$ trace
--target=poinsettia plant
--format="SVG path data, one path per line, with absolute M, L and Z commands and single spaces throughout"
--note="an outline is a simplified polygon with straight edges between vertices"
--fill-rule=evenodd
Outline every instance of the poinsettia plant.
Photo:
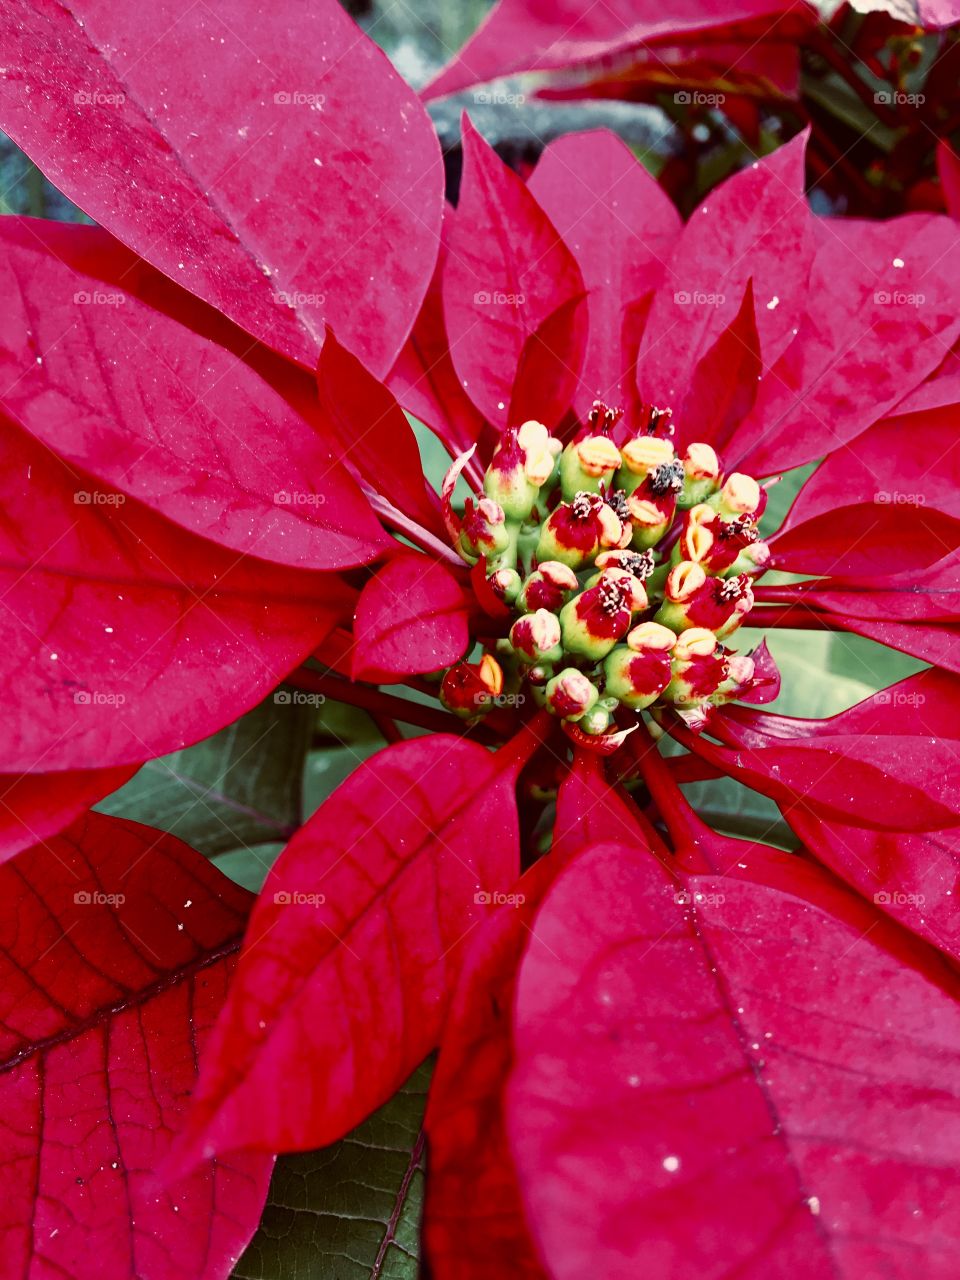
M 5 1256 L 19 1275 L 226 1276 L 257 1226 L 275 1154 L 327 1149 L 423 1078 L 413 1073 L 438 1049 L 421 1138 L 414 1127 L 369 1274 L 414 1274 L 405 1219 L 425 1148 L 423 1263 L 434 1276 L 952 1275 L 957 1239 L 956 1122 L 960 641 L 956 422 L 960 393 L 960 228 L 940 214 L 864 223 L 813 217 L 804 197 L 802 136 L 721 185 L 687 222 L 626 147 L 606 131 L 559 138 L 524 183 L 464 120 L 465 170 L 457 209 L 445 208 L 439 146 L 415 95 L 334 4 L 189 6 L 169 0 L 141 13 L 96 0 L 54 10 L 19 0 L 1 15 L 0 124 L 100 227 L 0 220 L 4 645 L 7 680 L 0 973 L 4 1012 Z M 277 708 L 338 702 L 367 710 L 387 741 L 290 832 L 255 902 L 176 835 L 89 809 L 148 763 L 223 730 L 269 696 Z M 864 645 L 865 664 L 904 654 L 904 678 L 818 715 L 824 635 Z M 778 661 L 789 638 L 807 659 L 788 714 Z M 768 801 L 758 830 L 738 825 L 735 795 Z M 423 467 L 431 439 L 450 455 L 436 483 Z M 237 757 L 269 767 L 259 732 Z M 690 804 L 708 786 L 730 809 Z M 318 1215 L 342 1212 L 342 1195 L 321 1196 Z M 230 802 L 215 774 L 209 802 Z M 177 825 L 154 801 L 155 827 Z

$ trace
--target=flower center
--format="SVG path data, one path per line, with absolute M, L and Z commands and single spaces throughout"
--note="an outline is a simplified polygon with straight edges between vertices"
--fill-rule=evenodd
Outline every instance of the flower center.
M 576 741 L 603 751 L 614 749 L 645 708 L 669 704 L 694 723 L 711 706 L 742 696 L 754 680 L 754 663 L 722 643 L 742 624 L 753 606 L 752 580 L 769 558 L 757 528 L 767 496 L 753 477 L 735 472 L 725 477 L 713 447 L 699 441 L 688 446 L 682 457 L 676 455 L 669 409 L 643 409 L 638 432 L 618 446 L 611 435 L 623 414 L 597 401 L 580 433 L 564 446 L 533 420 L 505 433 L 485 474 L 483 499 L 468 499 L 462 519 L 453 514 L 446 485 L 447 516 L 456 549 L 482 581 L 481 606 L 509 633 L 490 643 L 481 663 L 460 663 L 444 675 L 440 696 L 449 709 L 470 719 L 491 709 L 493 686 L 519 697 L 526 693 L 561 719 Z

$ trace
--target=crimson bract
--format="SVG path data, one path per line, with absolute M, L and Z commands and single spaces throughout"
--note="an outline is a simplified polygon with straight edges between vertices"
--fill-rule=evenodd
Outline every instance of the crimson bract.
M 525 185 L 464 121 L 465 170 L 458 208 L 443 210 L 437 141 L 413 95 L 332 3 L 269 13 L 235 0 L 221 11 L 162 3 L 135 19 L 118 5 L 13 6 L 0 21 L 11 77 L 0 92 L 1 124 L 104 229 L 0 222 L 4 524 L 3 639 L 7 700 L 3 946 L 11 1184 L 5 1227 L 23 1273 L 92 1274 L 106 1255 L 117 1274 L 223 1276 L 256 1223 L 272 1153 L 325 1146 L 351 1130 L 439 1046 L 427 1113 L 426 1256 L 434 1276 L 952 1275 L 957 1243 L 956 829 L 960 822 L 956 412 L 960 402 L 958 226 L 934 214 L 863 224 L 813 218 L 802 193 L 803 138 L 729 179 L 683 224 L 663 192 L 613 134 L 578 133 L 551 143 Z M 443 732 L 396 742 L 363 764 L 292 837 L 255 903 L 228 987 L 245 898 L 178 840 L 83 811 L 147 759 L 215 732 L 284 680 Z M 778 694 L 777 635 L 852 631 L 921 659 L 925 669 L 827 719 L 760 710 Z M 716 833 L 693 812 L 680 786 L 724 774 L 774 799 L 798 838 L 794 852 Z M 406 409 L 445 443 L 453 463 L 440 492 L 427 484 Z M 819 462 L 772 535 L 760 522 L 778 476 Z M 194 1033 L 212 1021 L 184 1131 L 170 1141 L 196 1070 Z M 58 1129 L 86 1118 L 70 1188 Z M 769 630 L 771 643 L 737 648 L 742 625 Z M 389 684 L 412 686 L 433 705 L 401 699 Z M 112 1079 L 127 1082 L 120 1118 Z

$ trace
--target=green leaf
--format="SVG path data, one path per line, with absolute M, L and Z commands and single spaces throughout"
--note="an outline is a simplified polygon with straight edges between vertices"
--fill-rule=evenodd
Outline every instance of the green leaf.
M 419 1226 L 423 1193 L 423 1157 L 421 1127 L 432 1063 L 428 1061 L 418 1068 L 396 1096 L 344 1140 L 320 1151 L 279 1158 L 260 1228 L 233 1273 L 236 1280 L 415 1280 L 418 1274 Z
M 197 745 L 146 763 L 130 782 L 96 806 L 104 813 L 129 818 L 174 834 L 208 856 L 240 848 L 288 839 L 302 820 L 302 787 L 304 763 L 312 735 L 315 707 L 283 699 L 297 696 L 280 690 L 230 726 Z
M 728 777 L 684 785 L 683 793 L 701 818 L 709 825 L 721 833 L 759 841 L 787 849 L 796 849 L 799 841 L 783 818 L 775 802 Z

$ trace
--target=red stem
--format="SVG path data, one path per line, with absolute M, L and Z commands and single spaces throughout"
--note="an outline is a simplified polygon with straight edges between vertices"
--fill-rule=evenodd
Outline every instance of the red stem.
M 638 734 L 631 735 L 628 741 L 649 791 L 667 827 L 677 853 L 684 856 L 686 870 L 708 872 L 718 870 L 709 856 L 708 831 L 684 797 L 667 761 L 660 753 L 655 739 L 648 729 L 645 739 Z
M 361 708 L 375 715 L 379 714 L 435 732 L 453 733 L 462 736 L 470 735 L 473 739 L 497 746 L 501 740 L 482 724 L 468 728 L 462 720 L 440 709 L 422 705 L 372 687 L 363 685 L 301 666 L 294 671 L 287 679 L 294 687 L 321 694 L 336 701 Z
M 369 490 L 364 490 L 371 507 L 384 523 L 397 532 L 401 533 L 420 549 L 461 568 L 464 567 L 464 562 L 449 546 L 408 516 L 396 508 L 383 497 Z

